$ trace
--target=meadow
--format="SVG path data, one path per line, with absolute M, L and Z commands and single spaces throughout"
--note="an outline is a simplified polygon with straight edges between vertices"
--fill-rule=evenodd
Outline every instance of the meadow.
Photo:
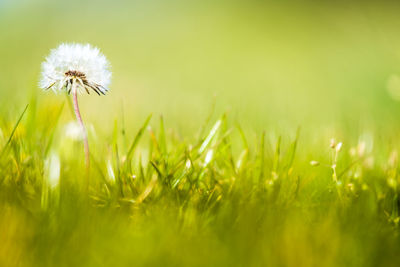
M 72 0 L 67 3 L 45 0 L 29 1 L 0 1 L 0 266 L 371 266 L 400 266 L 399 210 L 400 56 L 399 5 L 390 1 L 368 1 L 361 4 L 342 2 L 241 1 L 161 2 L 93 1 L 81 2 Z M 86 170 L 82 141 L 77 132 L 71 97 L 66 92 L 56 94 L 38 89 L 40 65 L 49 51 L 62 42 L 87 42 L 98 46 L 111 62 L 113 75 L 110 90 L 105 96 L 81 95 L 79 99 L 89 138 L 91 166 Z

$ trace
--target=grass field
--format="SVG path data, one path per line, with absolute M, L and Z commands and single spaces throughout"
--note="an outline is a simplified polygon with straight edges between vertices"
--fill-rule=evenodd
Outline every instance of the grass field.
M 400 147 L 400 64 L 399 5 L 390 1 L 367 1 L 361 5 L 346 2 L 328 3 L 309 1 L 300 4 L 287 1 L 226 1 L 172 2 L 150 1 L 145 3 L 118 1 L 58 2 L 46 0 L 30 1 L 0 1 L 0 266 L 400 266 L 400 201 L 399 153 Z M 38 89 L 40 65 L 50 50 L 62 42 L 88 42 L 98 46 L 111 62 L 113 75 L 111 90 L 106 96 L 82 95 L 79 100 L 89 136 L 91 166 L 86 170 L 82 141 L 77 133 L 70 96 L 65 93 L 55 94 Z

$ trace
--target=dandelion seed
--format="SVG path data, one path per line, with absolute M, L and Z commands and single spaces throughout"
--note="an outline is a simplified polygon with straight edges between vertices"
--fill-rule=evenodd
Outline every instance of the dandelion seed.
M 83 123 L 79 108 L 77 97 L 78 93 L 87 92 L 89 95 L 91 91 L 97 93 L 98 95 L 105 94 L 108 90 L 111 78 L 110 66 L 105 56 L 101 53 L 99 49 L 88 44 L 62 44 L 55 49 L 51 50 L 50 54 L 42 64 L 42 76 L 38 86 L 46 91 L 50 89 L 56 92 L 65 91 L 73 96 L 74 111 L 78 122 L 84 134 L 83 138 L 85 154 L 85 159 L 87 170 L 89 169 L 89 147 L 86 128 Z
M 310 160 L 310 165 L 313 166 L 318 166 L 321 164 L 317 161 L 313 160 L 311 162 Z

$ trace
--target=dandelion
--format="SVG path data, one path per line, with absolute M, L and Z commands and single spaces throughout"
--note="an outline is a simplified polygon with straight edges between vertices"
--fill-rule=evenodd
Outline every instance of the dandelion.
M 77 98 L 79 94 L 85 92 L 90 94 L 91 90 L 99 95 L 104 95 L 108 90 L 111 78 L 110 66 L 105 56 L 101 53 L 99 49 L 88 44 L 62 44 L 55 49 L 51 50 L 50 54 L 42 64 L 42 76 L 38 86 L 45 90 L 52 90 L 56 92 L 66 91 L 68 94 L 72 94 L 75 114 L 83 133 L 83 137 L 85 154 L 86 165 L 89 169 L 89 149 L 87 133 L 80 112 Z

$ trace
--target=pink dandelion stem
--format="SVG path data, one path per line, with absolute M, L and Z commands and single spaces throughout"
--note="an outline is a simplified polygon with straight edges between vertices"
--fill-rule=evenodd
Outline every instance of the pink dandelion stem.
M 88 137 L 87 132 L 82 119 L 79 108 L 77 96 L 77 91 L 75 87 L 75 90 L 73 90 L 72 89 L 74 110 L 76 117 L 77 120 L 80 125 L 82 132 L 83 136 L 84 146 L 85 158 L 86 168 L 89 169 L 90 163 L 90 152 L 89 148 Z

